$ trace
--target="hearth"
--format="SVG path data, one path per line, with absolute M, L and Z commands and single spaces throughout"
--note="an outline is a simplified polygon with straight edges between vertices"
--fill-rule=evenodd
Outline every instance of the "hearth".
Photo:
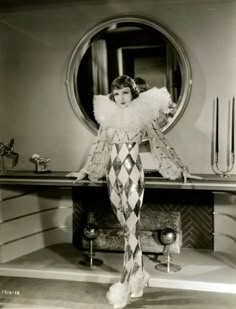
M 178 234 L 178 239 L 171 250 L 178 254 L 181 248 L 208 249 L 213 250 L 213 236 L 212 236 L 214 224 L 213 211 L 213 196 L 212 192 L 205 191 L 183 190 L 171 190 L 146 188 L 144 197 L 144 201 L 141 213 L 141 220 L 140 228 L 144 252 L 162 252 L 163 247 L 158 240 L 158 231 L 165 227 L 174 227 Z M 112 211 L 109 200 L 106 186 L 78 187 L 73 188 L 73 200 L 74 204 L 73 215 L 73 243 L 76 248 L 81 249 L 88 249 L 88 241 L 84 236 L 83 230 L 89 222 L 98 226 L 99 234 L 95 242 L 95 246 L 96 250 L 117 251 L 123 250 L 123 242 L 122 231 L 118 221 Z

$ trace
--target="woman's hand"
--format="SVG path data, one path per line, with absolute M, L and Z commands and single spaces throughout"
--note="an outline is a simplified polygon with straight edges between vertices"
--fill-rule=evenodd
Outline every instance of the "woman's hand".
M 82 169 L 78 172 L 71 172 L 67 174 L 66 173 L 66 177 L 76 177 L 76 179 L 72 182 L 75 183 L 85 178 L 87 174 L 87 173 L 85 169 Z
M 201 180 L 202 178 L 203 177 L 193 175 L 189 173 L 189 171 L 185 168 L 183 171 L 184 184 L 185 183 L 187 182 L 187 179 L 196 179 Z

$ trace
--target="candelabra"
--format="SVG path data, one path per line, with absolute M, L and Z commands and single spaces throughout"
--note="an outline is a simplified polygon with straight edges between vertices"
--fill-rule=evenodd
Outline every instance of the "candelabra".
M 228 142 L 226 164 L 226 168 L 224 169 L 219 166 L 219 98 L 217 97 L 215 101 L 213 103 L 213 125 L 212 148 L 212 159 L 211 163 L 213 172 L 218 175 L 222 177 L 229 177 L 231 172 L 234 167 L 235 159 L 235 151 L 234 147 L 235 141 L 234 133 L 235 127 L 235 99 L 233 96 L 232 101 L 229 102 L 229 117 L 228 138 Z

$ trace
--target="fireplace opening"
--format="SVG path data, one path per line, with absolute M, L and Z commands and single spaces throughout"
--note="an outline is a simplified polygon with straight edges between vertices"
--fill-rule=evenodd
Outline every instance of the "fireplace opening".
M 140 223 L 141 237 L 144 248 L 143 252 L 151 252 L 155 253 L 162 251 L 162 247 L 158 240 L 158 231 L 165 226 L 174 228 L 179 234 L 177 246 L 172 248 L 177 254 L 180 248 L 206 249 L 213 250 L 213 238 L 214 220 L 213 216 L 214 202 L 212 192 L 205 191 L 183 190 L 174 190 L 146 188 L 141 213 Z M 108 196 L 107 187 L 76 187 L 72 189 L 74 206 L 73 211 L 73 245 L 79 249 L 88 249 L 88 241 L 84 236 L 83 230 L 87 225 L 92 223 L 97 227 L 99 232 L 95 245 L 96 250 L 107 251 L 123 251 L 123 243 L 122 230 L 117 219 L 112 210 Z

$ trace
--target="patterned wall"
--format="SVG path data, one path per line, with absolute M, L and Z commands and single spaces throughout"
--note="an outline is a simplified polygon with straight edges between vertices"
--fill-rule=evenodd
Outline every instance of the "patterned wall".
M 145 194 L 145 203 L 149 203 L 153 205 L 157 211 L 179 211 L 181 214 L 181 223 L 183 236 L 183 240 L 182 248 L 213 249 L 213 236 L 212 236 L 214 225 L 213 210 L 214 204 L 213 195 L 211 192 L 203 191 L 181 190 L 168 190 L 146 189 Z

